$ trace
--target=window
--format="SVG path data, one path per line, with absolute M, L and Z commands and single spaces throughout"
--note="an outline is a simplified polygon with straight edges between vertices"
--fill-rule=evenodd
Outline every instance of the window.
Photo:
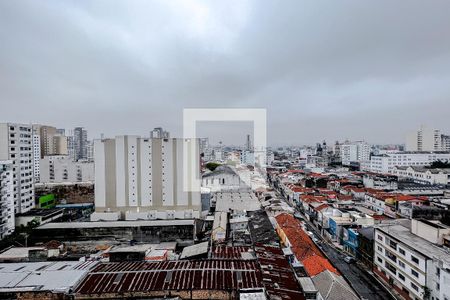
M 397 248 L 397 243 L 391 240 L 390 242 L 389 240 L 389 245 L 391 248 L 396 250 Z
M 419 264 L 419 259 L 411 255 L 411 259 L 414 263 Z
M 411 270 L 411 274 L 417 278 L 419 277 L 418 271 L 417 273 L 415 270 Z
M 398 265 L 404 269 L 405 268 L 405 264 L 401 261 L 397 262 L 400 264 Z
M 397 250 L 401 253 L 399 254 L 405 255 L 405 251 L 401 248 L 400 248 Z
M 411 287 L 415 290 L 418 291 L 418 287 L 413 283 L 411 283 Z
M 383 241 L 383 237 L 380 235 L 378 235 L 378 240 Z
M 405 277 L 401 274 L 399 273 L 398 275 L 401 280 L 404 281 L 405 281 Z
M 385 262 L 385 267 L 394 274 L 396 274 L 396 268 L 387 262 Z

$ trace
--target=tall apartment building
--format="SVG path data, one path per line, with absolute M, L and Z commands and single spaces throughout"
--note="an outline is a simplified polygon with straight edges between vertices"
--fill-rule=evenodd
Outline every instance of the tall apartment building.
M 40 169 L 41 149 L 41 144 L 40 137 L 39 133 L 36 132 L 34 126 L 33 129 L 33 140 L 32 144 L 33 152 L 33 170 L 34 182 L 36 183 L 40 182 Z
M 39 130 L 41 145 L 41 158 L 48 155 L 53 155 L 54 153 L 53 137 L 56 135 L 56 128 L 51 126 L 39 125 Z
M 442 149 L 443 151 L 447 151 L 450 152 L 450 135 L 441 135 L 441 141 Z
M 73 132 L 73 139 L 74 159 L 77 160 L 82 160 L 87 159 L 87 146 L 88 148 L 87 131 L 82 127 L 76 127 Z
M 33 159 L 34 154 L 33 149 L 32 125 L 6 123 L 0 123 L 0 160 L 12 160 L 14 201 L 15 213 L 23 213 L 28 211 L 34 207 L 34 191 L 33 168 L 34 168 Z
M 87 155 L 86 160 L 90 162 L 93 162 L 94 160 L 94 142 L 92 140 L 87 142 Z
M 0 161 L 0 239 L 2 239 L 13 232 L 15 228 L 14 199 L 13 174 L 12 165 L 12 161 L 6 160 L 7 161 L 2 160 L 4 161 Z
M 435 161 L 440 160 L 444 162 L 450 162 L 450 152 L 440 152 L 407 152 L 387 153 L 379 155 L 373 155 L 370 160 L 370 171 L 375 173 L 392 174 L 394 166 L 428 166 Z
M 441 130 L 426 127 L 422 125 L 420 129 L 411 133 L 407 135 L 406 144 L 406 151 L 450 151 L 450 143 L 449 136 L 441 134 Z
M 340 156 L 342 160 L 342 164 L 347 166 L 354 162 L 359 162 L 366 161 L 370 159 L 370 145 L 363 141 L 357 141 L 355 142 L 346 142 L 340 145 Z
M 200 181 L 196 181 L 190 177 L 185 180 L 184 173 L 195 174 L 200 180 L 199 139 L 153 138 L 144 138 L 137 136 L 118 136 L 113 139 L 94 140 L 95 184 L 95 202 L 96 212 L 92 215 L 92 220 L 107 219 L 112 213 L 128 220 L 145 219 L 187 219 L 200 217 L 201 208 Z M 184 161 L 184 149 L 194 156 L 195 160 Z M 184 189 L 186 182 L 188 186 L 194 186 L 196 191 L 188 191 Z
M 442 246 L 446 240 L 447 244 L 450 236 L 450 227 L 437 221 L 419 220 L 403 220 L 402 223 L 384 224 L 375 227 L 374 262 L 374 273 L 389 284 L 405 299 L 422 299 L 439 300 L 450 299 L 450 252 L 448 248 Z
M 67 139 L 63 133 L 65 131 L 62 129 L 57 129 L 56 127 L 44 125 L 39 125 L 35 124 L 33 127 L 33 135 L 38 135 L 40 140 L 40 158 L 50 155 L 66 155 L 68 151 Z

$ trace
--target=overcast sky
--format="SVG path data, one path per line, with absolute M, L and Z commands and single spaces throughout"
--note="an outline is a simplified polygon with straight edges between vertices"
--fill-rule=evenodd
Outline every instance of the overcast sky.
M 309 144 L 324 140 L 363 139 L 375 143 L 402 143 L 407 132 L 424 124 L 450 132 L 450 0 L 355 1 L 229 1 L 38 1 L 4 0 L 0 2 L 0 121 L 33 122 L 68 128 L 81 125 L 87 128 L 91 137 L 131 134 L 147 135 L 152 127 L 163 126 L 176 136 L 182 134 L 182 108 L 228 107 L 267 108 L 269 144 Z M 230 126 L 206 126 L 198 131 L 203 135 L 214 135 L 227 143 L 244 142 L 250 126 Z

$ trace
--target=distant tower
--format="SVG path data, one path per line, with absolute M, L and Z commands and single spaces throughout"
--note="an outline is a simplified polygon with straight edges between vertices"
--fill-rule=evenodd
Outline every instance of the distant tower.
M 251 151 L 252 149 L 250 148 L 252 148 L 250 135 L 248 133 L 246 141 L 246 150 Z

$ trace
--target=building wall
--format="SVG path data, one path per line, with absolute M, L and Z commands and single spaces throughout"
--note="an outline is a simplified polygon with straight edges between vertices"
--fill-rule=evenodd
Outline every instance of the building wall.
M 33 167 L 34 177 L 35 183 L 41 182 L 40 181 L 40 165 L 41 153 L 40 136 L 39 134 L 33 133 Z
M 446 171 L 438 170 L 433 170 L 438 173 L 431 172 L 430 170 L 415 170 L 411 167 L 404 170 L 399 168 L 393 167 L 391 170 L 391 174 L 396 175 L 400 177 L 409 178 L 419 182 L 426 182 L 432 184 L 448 184 L 450 181 L 450 175 Z
M 82 182 L 94 182 L 94 162 L 75 162 L 67 155 L 55 155 L 53 156 L 45 156 L 40 162 L 40 179 L 42 183 L 59 183 Z
M 15 228 L 14 199 L 13 180 L 12 161 L 0 161 L 0 239 L 2 239 L 7 235 L 11 234 Z
M 423 287 L 426 286 L 427 265 L 430 264 L 430 260 L 425 256 L 411 248 L 407 245 L 400 242 L 393 237 L 378 229 L 375 229 L 375 248 L 374 263 L 377 269 L 386 273 L 396 286 L 406 289 L 413 300 L 416 296 L 419 299 L 423 299 L 424 289 Z M 418 258 L 418 263 L 413 261 L 411 257 Z M 392 271 L 387 267 L 386 262 L 392 266 Z M 417 277 L 412 274 L 413 271 L 417 272 L 418 276 Z M 390 242 L 396 243 L 394 247 L 391 246 Z M 388 257 L 395 257 L 395 261 Z
M 411 133 L 407 135 L 406 144 L 406 151 L 441 151 L 445 150 L 442 144 L 442 136 L 440 130 L 429 128 L 425 126 L 421 126 L 419 130 Z
M 34 183 L 33 172 L 34 166 L 33 159 L 34 161 L 32 125 L 6 123 L 2 123 L 0 126 L 0 160 L 12 160 L 14 200 L 15 213 L 23 213 L 28 211 L 34 207 Z
M 340 156 L 342 159 L 342 164 L 345 165 L 350 165 L 351 162 L 357 162 L 366 161 L 370 159 L 370 146 L 366 143 L 362 141 L 356 141 L 358 142 L 345 143 L 341 145 L 340 146 Z
M 188 167 L 200 176 L 199 161 L 199 143 L 186 142 L 182 139 L 148 138 L 142 138 L 138 136 L 119 136 L 114 139 L 95 140 L 94 150 L 95 162 L 95 178 L 96 212 L 118 211 L 122 213 L 122 217 L 128 213 L 143 213 L 139 216 L 145 219 L 148 212 L 148 218 L 153 218 L 155 214 L 159 218 L 189 218 L 199 216 L 201 208 L 200 193 L 200 185 L 196 192 L 185 191 L 183 184 L 184 175 L 183 150 L 184 146 L 189 151 L 195 151 L 197 159 L 193 162 L 188 162 Z
M 416 153 L 408 152 L 401 152 L 397 153 L 393 153 L 376 156 L 371 156 L 371 161 L 370 170 L 371 172 L 387 174 L 392 172 L 394 166 L 429 166 L 433 162 L 439 160 L 446 162 L 450 162 L 450 153 L 446 152 L 414 152 Z

